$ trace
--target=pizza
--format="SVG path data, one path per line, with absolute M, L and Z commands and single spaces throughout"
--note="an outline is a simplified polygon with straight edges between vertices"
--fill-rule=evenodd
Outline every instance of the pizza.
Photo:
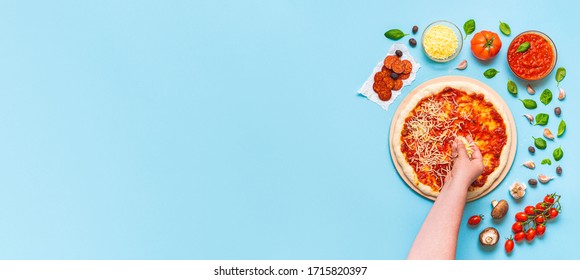
M 484 169 L 483 173 L 473 182 L 468 191 L 468 200 L 477 197 L 489 189 L 500 175 L 507 164 L 512 134 L 507 116 L 499 96 L 495 93 L 489 92 L 475 84 L 465 81 L 441 82 L 430 85 L 420 90 L 411 96 L 406 106 L 401 109 L 394 125 L 394 134 L 392 146 L 395 159 L 401 168 L 404 175 L 420 192 L 429 197 L 436 197 L 444 184 L 445 178 L 452 168 L 451 143 L 456 139 L 465 139 L 468 135 L 474 140 L 466 146 L 470 151 L 470 145 L 475 144 L 481 151 L 483 159 Z

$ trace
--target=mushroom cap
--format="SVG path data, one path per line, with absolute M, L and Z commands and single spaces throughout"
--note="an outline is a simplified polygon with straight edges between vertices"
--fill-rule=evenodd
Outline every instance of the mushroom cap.
M 507 213 L 509 209 L 509 205 L 506 200 L 500 200 L 493 208 L 491 214 L 492 218 L 495 219 L 500 219 L 504 217 Z
M 486 228 L 480 233 L 479 238 L 480 244 L 484 246 L 494 246 L 498 241 L 500 237 L 499 233 L 496 229 L 492 227 L 487 227 L 489 228 Z

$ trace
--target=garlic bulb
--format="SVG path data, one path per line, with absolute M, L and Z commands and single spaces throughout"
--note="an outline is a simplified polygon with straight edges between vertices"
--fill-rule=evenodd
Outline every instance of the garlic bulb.
M 526 192 L 525 191 L 526 187 L 524 184 L 517 182 L 515 182 L 510 188 L 510 192 L 511 196 L 515 199 L 520 199 L 524 196 Z

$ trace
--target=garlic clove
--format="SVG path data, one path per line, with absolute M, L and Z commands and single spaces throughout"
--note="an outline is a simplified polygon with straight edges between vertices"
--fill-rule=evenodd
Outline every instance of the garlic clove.
M 524 161 L 523 166 L 524 166 L 530 169 L 534 169 L 535 167 L 535 163 L 532 161 L 530 160 L 525 162 Z
M 552 140 L 554 139 L 554 135 L 553 134 L 548 128 L 544 128 L 543 134 L 545 138 Z
M 566 96 L 565 90 L 563 88 L 559 88 L 559 93 L 558 98 L 559 100 L 563 100 Z
M 530 124 L 532 124 L 534 120 L 534 117 L 530 114 L 525 114 L 522 116 L 526 117 Z
M 525 193 L 526 186 L 523 184 L 518 182 L 514 182 L 510 188 L 510 195 L 515 199 L 520 199 L 524 196 L 526 192 Z
M 543 174 L 539 174 L 541 175 L 538 175 L 538 179 L 541 183 L 545 184 L 552 180 L 553 178 L 554 177 L 549 177 Z
M 467 61 L 465 60 L 463 60 L 463 62 L 462 60 L 456 68 L 458 70 L 462 70 L 466 69 L 467 65 Z
M 527 90 L 530 95 L 532 95 L 536 92 L 535 91 L 529 83 L 527 86 Z

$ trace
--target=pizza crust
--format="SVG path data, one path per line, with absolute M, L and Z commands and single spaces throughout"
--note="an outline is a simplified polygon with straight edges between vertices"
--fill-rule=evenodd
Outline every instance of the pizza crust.
M 433 197 L 437 197 L 439 192 L 435 191 L 429 186 L 424 184 L 419 181 L 413 167 L 407 161 L 405 156 L 401 151 L 402 142 L 400 136 L 406 119 L 409 114 L 423 98 L 440 92 L 447 87 L 451 87 L 469 93 L 479 93 L 483 94 L 485 100 L 491 103 L 502 118 L 506 127 L 506 143 L 501 152 L 499 163 L 498 167 L 491 173 L 488 176 L 487 180 L 483 186 L 472 190 L 468 191 L 467 198 L 469 200 L 478 196 L 486 192 L 500 176 L 508 161 L 511 144 L 511 130 L 506 111 L 499 97 L 494 93 L 488 92 L 479 86 L 472 83 L 460 81 L 454 82 L 441 82 L 430 85 L 413 95 L 411 98 L 401 110 L 399 114 L 395 116 L 396 120 L 394 128 L 394 134 L 392 146 L 395 154 L 395 159 L 399 164 L 404 174 L 414 185 L 420 192 L 427 196 Z

